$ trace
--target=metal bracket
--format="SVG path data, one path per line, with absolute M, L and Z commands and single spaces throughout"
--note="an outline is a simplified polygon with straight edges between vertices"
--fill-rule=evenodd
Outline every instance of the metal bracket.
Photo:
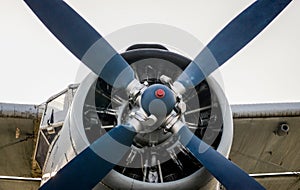
M 156 129 L 157 128 L 153 128 L 150 126 L 155 126 L 153 125 L 157 122 L 157 118 L 153 115 L 148 116 L 141 107 L 139 110 L 134 111 L 129 114 L 129 116 L 131 119 L 129 123 L 135 128 L 137 132 L 146 133 L 150 132 Z
M 148 83 L 146 82 L 143 84 L 142 84 L 137 80 L 133 80 L 128 86 L 126 90 L 127 90 L 129 97 L 129 101 L 133 103 L 134 105 L 137 101 L 138 103 L 138 97 L 140 97 L 140 95 L 141 95 L 143 91 L 145 91 L 148 85 Z

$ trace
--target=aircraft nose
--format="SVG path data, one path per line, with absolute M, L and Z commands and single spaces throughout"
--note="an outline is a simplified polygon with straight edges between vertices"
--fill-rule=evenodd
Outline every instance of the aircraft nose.
M 174 94 L 171 89 L 170 89 L 166 86 L 159 84 L 154 84 L 147 88 L 142 95 L 141 100 L 141 105 L 145 112 L 149 115 L 153 114 L 154 115 L 159 118 L 167 116 L 173 109 L 175 105 L 176 101 L 175 95 Z

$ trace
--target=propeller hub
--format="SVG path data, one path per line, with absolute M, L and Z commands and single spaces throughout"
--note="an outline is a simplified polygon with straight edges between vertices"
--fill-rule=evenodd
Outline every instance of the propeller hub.
M 143 93 L 141 97 L 141 105 L 144 111 L 149 115 L 153 114 L 154 115 L 159 118 L 163 118 L 170 114 L 174 107 L 176 103 L 176 100 L 175 95 L 172 90 L 168 88 L 168 87 L 161 84 L 154 84 L 147 88 Z

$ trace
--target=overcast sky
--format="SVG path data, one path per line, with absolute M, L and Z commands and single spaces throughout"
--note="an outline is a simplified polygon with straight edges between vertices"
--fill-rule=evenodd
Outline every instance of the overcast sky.
M 2 0 L 0 8 L 1 21 L 0 44 L 1 57 L 0 80 L 1 91 L 0 96 L 0 102 L 26 103 L 37 104 L 41 103 L 54 94 L 62 90 L 70 84 L 74 82 L 76 73 L 80 63 L 72 54 L 59 43 L 34 15 L 22 0 Z M 300 78 L 300 0 L 294 0 L 274 21 L 273 23 L 241 51 L 231 59 L 220 69 L 224 82 L 226 94 L 231 104 L 244 103 L 282 102 L 300 101 L 300 88 L 299 84 Z M 221 0 L 212 0 L 208 1 L 200 0 L 187 0 L 183 1 L 165 0 L 132 0 L 128 1 L 120 0 L 69 0 L 68 3 L 93 25 L 104 36 L 123 27 L 144 23 L 160 23 L 175 26 L 189 32 L 199 39 L 202 43 L 207 44 L 231 19 L 253 2 L 253 0 Z

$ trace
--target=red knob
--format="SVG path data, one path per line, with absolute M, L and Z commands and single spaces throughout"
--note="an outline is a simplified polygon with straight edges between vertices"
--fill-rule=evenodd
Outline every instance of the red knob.
M 165 95 L 165 91 L 163 89 L 159 89 L 155 91 L 155 96 L 158 98 L 163 98 Z

